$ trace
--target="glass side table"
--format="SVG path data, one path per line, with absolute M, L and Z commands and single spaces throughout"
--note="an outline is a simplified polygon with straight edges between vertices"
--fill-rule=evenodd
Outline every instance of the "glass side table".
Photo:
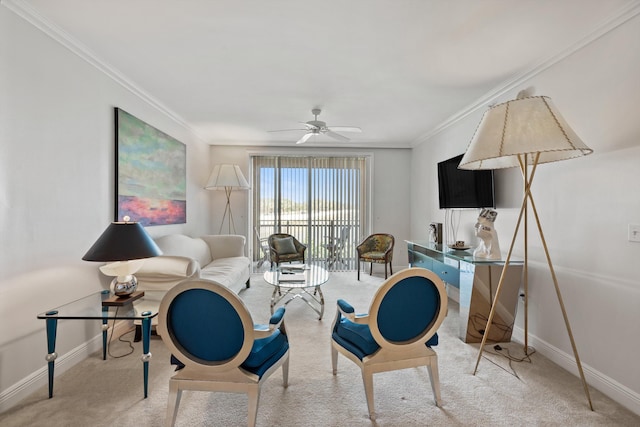
M 110 290 L 104 290 L 65 304 L 37 315 L 38 319 L 46 320 L 47 348 L 48 353 L 45 358 L 48 363 L 49 399 L 53 396 L 54 373 L 55 361 L 58 355 L 55 351 L 57 327 L 57 321 L 61 319 L 68 320 L 89 320 L 93 319 L 102 321 L 103 360 L 106 360 L 107 352 L 107 334 L 109 327 L 108 320 L 140 320 L 142 324 L 142 332 L 143 354 L 141 359 L 143 363 L 143 376 L 144 398 L 148 396 L 148 372 L 151 355 L 149 351 L 151 330 L 151 319 L 158 316 L 159 302 L 165 292 L 159 291 L 144 291 L 144 296 L 139 294 L 125 302 L 121 299 L 116 298 Z M 141 308 L 137 307 L 142 301 Z

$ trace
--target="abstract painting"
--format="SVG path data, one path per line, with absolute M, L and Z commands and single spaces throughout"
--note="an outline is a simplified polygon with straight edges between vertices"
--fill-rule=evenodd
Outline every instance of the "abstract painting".
M 131 221 L 135 221 L 147 226 L 186 223 L 186 145 L 119 108 L 115 108 L 116 162 L 116 198 L 115 221 L 122 221 L 125 216 L 129 216 Z

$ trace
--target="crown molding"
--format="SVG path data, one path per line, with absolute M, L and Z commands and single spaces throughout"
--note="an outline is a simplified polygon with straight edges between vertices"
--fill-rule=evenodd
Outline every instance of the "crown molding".
M 54 23 L 25 1 L 21 0 L 0 0 L 0 4 L 13 12 L 40 30 L 60 44 L 107 76 L 130 92 L 191 133 L 200 141 L 204 141 L 190 125 L 181 117 L 151 95 L 139 87 L 115 68 L 102 59 L 83 44 Z
M 617 13 L 567 48 L 534 65 L 530 69 L 523 72 L 506 81 L 460 111 L 453 115 L 430 131 L 415 139 L 410 145 L 414 148 L 427 141 L 441 132 L 482 108 L 486 108 L 495 103 L 498 98 L 520 86 L 533 77 L 575 53 L 584 47 L 592 43 L 628 21 L 640 13 L 640 0 L 633 0 L 619 9 Z
M 619 9 L 617 13 L 597 27 L 592 31 L 567 48 L 533 66 L 529 69 L 504 82 L 455 114 L 431 130 L 407 144 L 407 148 L 414 148 L 428 141 L 436 135 L 479 110 L 495 103 L 498 98 L 522 85 L 528 80 L 602 37 L 634 17 L 640 13 L 640 0 L 633 0 Z M 0 4 L 15 13 L 106 75 L 136 96 L 184 128 L 192 134 L 200 141 L 204 143 L 204 139 L 181 117 L 134 83 L 115 68 L 100 58 L 86 46 L 74 38 L 23 0 L 0 0 Z

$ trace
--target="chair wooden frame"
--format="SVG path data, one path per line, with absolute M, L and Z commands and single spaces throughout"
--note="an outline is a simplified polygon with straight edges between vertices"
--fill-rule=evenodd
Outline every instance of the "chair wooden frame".
M 376 352 L 361 359 L 331 338 L 331 354 L 333 375 L 337 375 L 338 352 L 360 367 L 362 374 L 370 420 L 375 420 L 373 374 L 383 372 L 422 366 L 426 366 L 430 377 L 430 381 L 436 406 L 441 407 L 441 399 L 437 353 L 431 348 L 426 346 L 427 341 L 435 334 L 447 315 L 448 301 L 445 286 L 441 279 L 434 273 L 426 269 L 413 267 L 400 271 L 386 280 L 378 290 L 372 300 L 368 314 L 357 315 L 353 312 L 345 312 L 338 306 L 336 315 L 332 327 L 332 332 L 342 316 L 358 324 L 367 324 L 374 339 L 380 347 Z M 429 326 L 418 335 L 409 341 L 403 342 L 393 342 L 386 339 L 379 330 L 377 318 L 380 306 L 387 293 L 398 283 L 407 278 L 416 276 L 424 277 L 433 283 L 437 290 L 440 300 L 439 308 L 436 316 Z
M 253 427 L 256 423 L 259 398 L 261 386 L 278 368 L 282 367 L 284 388 L 288 387 L 289 350 L 260 377 L 240 367 L 250 353 L 255 339 L 269 337 L 277 328 L 286 335 L 284 316 L 278 323 L 256 328 L 248 310 L 240 298 L 226 287 L 215 282 L 202 279 L 189 279 L 180 283 L 167 292 L 160 305 L 158 331 L 167 347 L 176 358 L 185 365 L 172 376 L 169 383 L 169 392 L 165 425 L 174 426 L 183 390 L 192 390 L 213 392 L 217 391 L 248 394 L 248 426 Z M 239 315 L 244 331 L 244 340 L 242 346 L 235 356 L 222 362 L 209 362 L 197 360 L 172 339 L 172 335 L 167 326 L 167 317 L 172 300 L 181 293 L 193 289 L 203 289 L 216 293 L 226 299 Z

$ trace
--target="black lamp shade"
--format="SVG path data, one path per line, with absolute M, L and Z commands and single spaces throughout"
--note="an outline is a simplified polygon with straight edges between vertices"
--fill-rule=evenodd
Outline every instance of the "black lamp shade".
M 113 222 L 109 226 L 87 252 L 82 259 L 86 261 L 93 261 L 108 262 L 123 261 L 146 258 L 162 255 L 162 252 L 140 224 L 136 222 Z

